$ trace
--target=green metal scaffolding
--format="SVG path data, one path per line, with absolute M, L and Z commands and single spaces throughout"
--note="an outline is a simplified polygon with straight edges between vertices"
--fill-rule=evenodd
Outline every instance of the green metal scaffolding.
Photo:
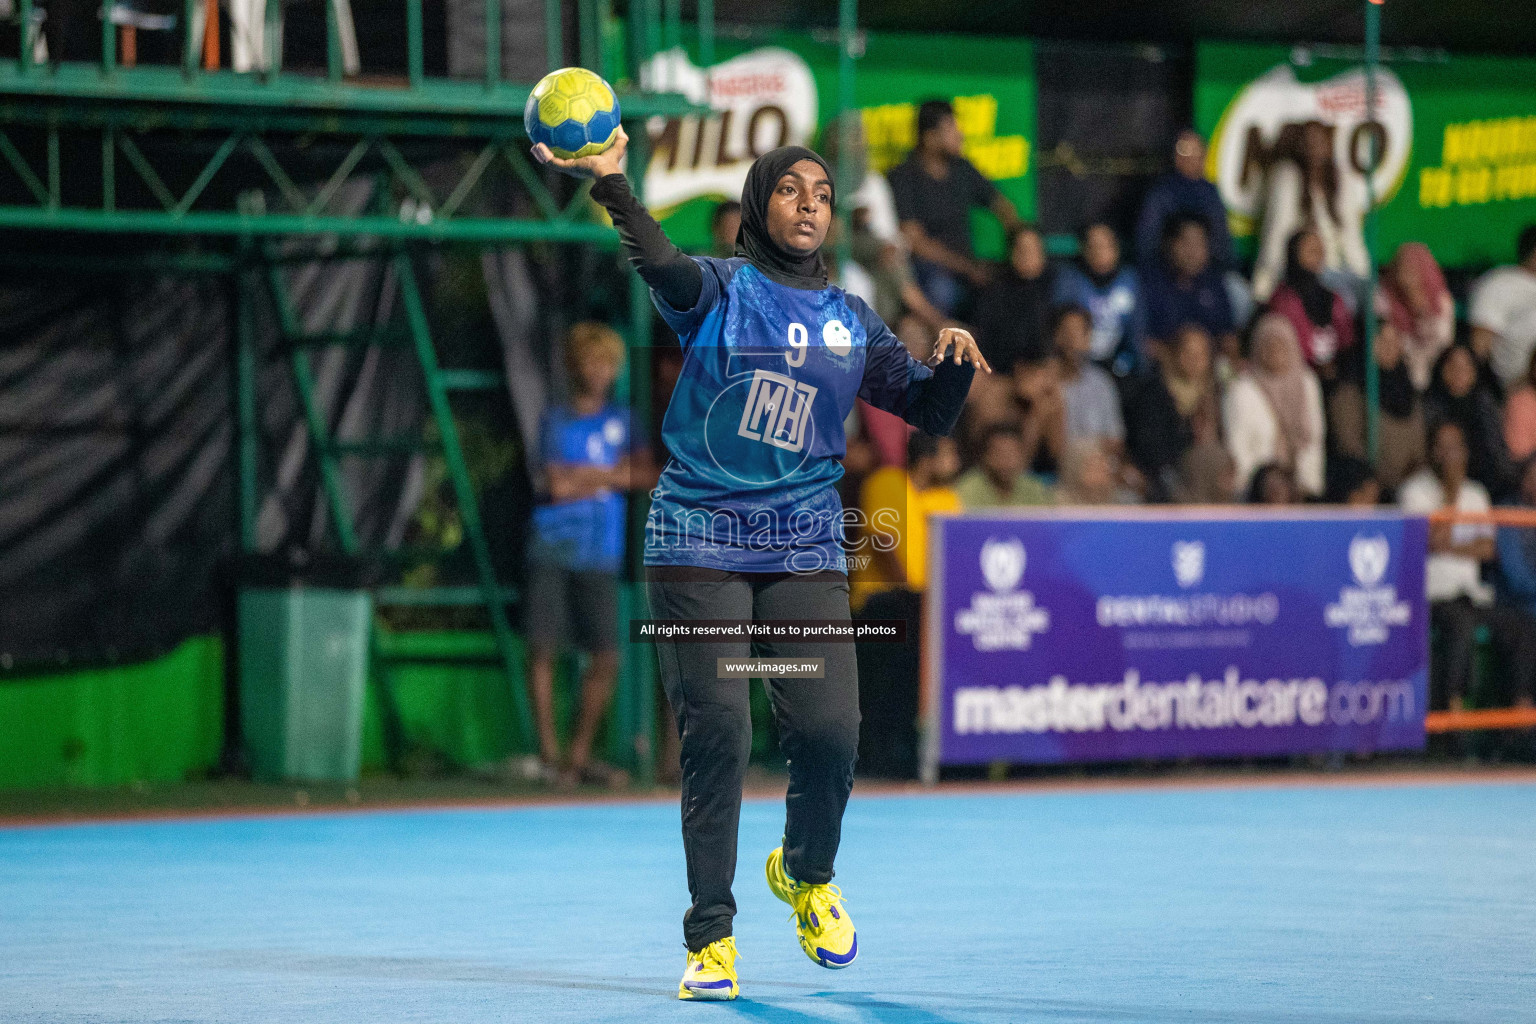
M 231 282 L 234 316 L 235 459 L 241 548 L 254 553 L 261 493 L 256 309 L 262 291 L 273 309 L 315 457 L 336 548 L 353 554 L 359 547 L 339 469 L 340 461 L 422 450 L 421 437 L 338 439 L 316 395 L 310 361 L 313 351 L 330 346 L 401 345 L 414 351 L 476 573 L 475 586 L 377 589 L 378 604 L 482 605 L 486 610 L 525 745 L 533 734 L 506 608 L 515 595 L 497 579 L 450 405 L 453 393 L 504 387 L 502 375 L 439 366 L 411 254 L 413 246 L 438 243 L 490 246 L 553 242 L 617 246 L 612 228 L 588 219 L 585 188 L 562 201 L 527 157 L 521 112 L 533 83 L 503 80 L 501 0 L 485 0 L 484 76 L 478 81 L 427 76 L 421 0 L 403 0 L 407 33 L 405 74 L 389 80 L 347 78 L 335 5 L 326 0 L 326 65 L 311 75 L 283 67 L 279 2 L 266 3 L 264 67 L 248 73 L 203 68 L 203 41 L 194 29 L 203 0 L 182 0 L 178 65 L 123 66 L 115 24 L 103 17 L 99 60 L 44 64 L 34 60 L 34 0 L 18 0 L 19 58 L 0 61 L 0 229 L 134 239 L 132 251 L 87 254 L 0 254 L 0 264 L 105 274 L 150 271 L 224 276 Z M 682 95 L 641 90 L 639 70 L 657 51 L 684 43 L 681 0 L 631 0 L 623 24 L 613 17 L 610 0 L 574 0 L 575 37 L 568 48 L 562 23 L 569 0 L 544 0 L 547 65 L 561 67 L 568 56 L 615 82 L 630 137 L 628 173 L 638 193 L 649 154 L 645 120 L 702 111 Z M 400 299 L 400 322 L 366 331 L 306 331 L 298 324 L 285 287 L 284 264 L 310 258 L 287 242 L 314 239 L 313 253 L 387 261 Z M 649 652 L 630 644 L 615 705 L 610 754 L 648 780 L 653 774 L 654 666 Z M 632 380 L 649 381 L 652 307 L 643 281 L 630 274 L 627 335 Z M 495 218 L 475 212 L 477 195 L 495 175 L 512 178 L 532 200 L 528 215 Z M 856 0 L 839 0 L 839 110 L 852 107 L 854 59 L 857 55 Z M 715 61 L 713 0 L 696 0 L 694 30 L 703 66 Z M 337 204 L 344 183 L 366 174 L 374 180 L 376 201 L 360 212 Z M 632 388 L 636 424 L 650 423 L 649 389 Z M 422 166 L 454 166 L 452 181 L 429 184 Z M 388 665 L 376 635 L 372 649 L 388 703 Z M 622 594 L 621 615 L 641 612 L 638 586 Z M 604 44 L 622 33 L 623 53 Z
M 394 81 L 350 80 L 344 76 L 335 7 L 326 3 L 326 66 L 320 74 L 303 75 L 281 66 L 278 2 L 266 4 L 266 66 L 251 74 L 201 68 L 202 42 L 193 30 L 202 0 L 183 0 L 179 66 L 122 66 L 114 24 L 103 18 L 99 61 L 44 65 L 33 60 L 32 29 L 20 41 L 17 60 L 0 61 L 0 227 L 31 232 L 136 237 L 128 253 L 4 258 L 11 265 L 104 273 L 150 270 L 221 275 L 231 280 L 235 310 L 234 406 L 240 544 L 255 552 L 257 510 L 261 499 L 256 282 L 265 282 L 317 462 L 335 546 L 350 554 L 359 547 L 339 469 L 340 461 L 422 450 L 422 437 L 336 439 L 332 415 L 316 398 L 310 362 L 314 349 L 331 346 L 401 345 L 414 351 L 476 574 L 474 587 L 379 588 L 380 604 L 481 605 L 486 609 L 524 743 L 533 735 L 506 604 L 515 596 L 496 576 L 450 402 L 457 392 L 503 388 L 502 375 L 439 366 L 410 246 L 444 242 L 489 246 L 539 242 L 617 245 L 612 228 L 588 219 L 585 189 L 562 201 L 527 157 L 521 112 L 533 83 L 502 80 L 501 0 L 485 0 L 485 74 L 479 82 L 426 76 L 421 0 L 404 0 L 407 41 L 406 75 Z M 307 257 L 277 243 L 307 237 L 322 243 L 314 251 L 387 261 L 399 296 L 400 322 L 370 331 L 305 333 L 297 322 L 286 291 L 282 264 Z M 652 674 L 647 658 L 631 656 L 616 713 L 614 752 L 649 778 Z M 644 120 L 695 110 L 681 95 L 644 92 L 633 73 L 618 81 L 620 103 L 633 137 L 629 167 L 637 184 L 645 167 Z M 577 0 L 574 51 L 580 63 L 609 76 L 602 38 L 615 23 L 607 0 Z M 658 49 L 663 19 L 655 0 L 639 0 L 629 11 L 627 65 L 635 72 Z M 518 183 L 532 201 L 528 215 L 498 218 L 474 212 L 476 195 L 497 173 Z M 632 278 L 627 332 L 640 374 L 645 373 L 651 311 L 642 281 Z M 545 0 L 545 53 L 552 68 L 566 63 L 562 0 Z M 346 181 L 371 175 L 380 201 L 359 212 L 336 203 Z M 419 169 L 427 162 L 456 167 L 453 181 L 433 187 Z M 713 32 L 711 0 L 700 0 L 700 32 Z M 32 0 L 19 0 L 19 25 L 34 26 Z M 388 673 L 375 637 L 376 668 Z M 199 239 L 199 252 L 173 239 Z

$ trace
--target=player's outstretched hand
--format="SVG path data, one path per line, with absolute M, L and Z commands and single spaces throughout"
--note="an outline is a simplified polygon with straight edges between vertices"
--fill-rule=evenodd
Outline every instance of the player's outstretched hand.
M 969 331 L 958 327 L 945 327 L 940 332 L 932 354 L 927 365 L 936 366 L 949 356 L 956 365 L 967 362 L 990 374 L 992 369 L 980 352 L 978 345 Z
M 532 154 L 538 162 L 549 165 L 575 177 L 597 179 L 610 174 L 622 173 L 622 159 L 626 151 L 628 138 L 622 126 L 617 129 L 616 138 L 611 146 L 601 153 L 574 159 L 563 159 L 555 156 L 545 144 L 541 143 L 532 146 Z

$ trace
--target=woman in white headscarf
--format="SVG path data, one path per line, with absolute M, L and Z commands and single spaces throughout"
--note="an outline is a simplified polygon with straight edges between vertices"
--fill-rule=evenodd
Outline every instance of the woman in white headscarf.
M 1271 313 L 1260 318 L 1253 330 L 1251 344 L 1252 357 L 1246 370 L 1231 382 L 1223 403 L 1228 447 L 1236 464 L 1238 490 L 1245 490 L 1255 469 L 1268 463 L 1277 463 L 1291 469 L 1301 491 L 1308 496 L 1320 496 L 1324 488 L 1324 418 L 1321 389 L 1317 378 L 1304 361 L 1294 327 L 1284 316 Z
M 1287 243 L 1297 231 L 1307 226 L 1316 232 L 1324 247 L 1323 282 L 1357 308 L 1362 284 L 1370 274 L 1370 257 L 1365 246 L 1363 228 L 1366 206 L 1364 178 L 1357 174 L 1340 174 L 1332 127 L 1312 120 L 1289 138 L 1283 135 L 1278 147 L 1285 154 L 1271 166 L 1267 179 L 1259 250 L 1252 279 L 1253 296 L 1260 302 L 1267 302 L 1285 275 Z

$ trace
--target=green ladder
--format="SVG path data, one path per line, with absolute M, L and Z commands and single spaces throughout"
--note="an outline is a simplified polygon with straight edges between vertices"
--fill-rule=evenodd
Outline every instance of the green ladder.
M 279 260 L 269 257 L 265 265 L 266 280 L 311 442 L 318 459 L 322 486 L 337 541 L 345 555 L 360 553 L 349 502 L 341 484 L 339 461 L 344 458 L 386 457 L 423 451 L 426 445 L 420 435 L 340 440 L 333 435 L 328 416 L 316 399 L 311 353 L 323 347 L 413 347 L 422 374 L 464 533 L 476 568 L 479 585 L 420 588 L 397 586 L 376 588 L 375 599 L 382 605 L 441 606 L 483 606 L 488 614 L 499 661 L 509 686 L 521 741 L 530 745 L 534 734 L 516 641 L 505 606 L 518 595 L 498 581 L 450 403 L 452 392 L 497 390 L 505 385 L 501 372 L 440 367 L 410 254 L 400 249 L 390 255 L 405 321 L 344 332 L 305 332 L 296 319 Z M 391 769 L 398 768 L 401 749 L 400 725 L 388 677 L 392 657 L 383 650 L 376 625 L 370 639 L 372 658 L 379 674 L 385 724 L 385 746 Z

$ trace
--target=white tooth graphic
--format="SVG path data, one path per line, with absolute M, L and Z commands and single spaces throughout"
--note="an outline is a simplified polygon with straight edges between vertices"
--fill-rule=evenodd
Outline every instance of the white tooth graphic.
M 1217 184 L 1237 234 L 1251 234 L 1264 197 L 1264 167 L 1285 126 L 1317 121 L 1334 127 L 1334 158 L 1342 179 L 1363 184 L 1371 129 L 1365 114 L 1365 73 L 1358 67 L 1316 83 L 1299 82 L 1290 64 L 1280 64 L 1245 86 L 1229 104 L 1213 134 L 1207 162 L 1207 173 Z M 1384 152 L 1373 182 L 1378 206 L 1389 200 L 1403 181 L 1412 147 L 1412 112 L 1410 98 L 1400 79 L 1387 68 L 1377 69 L 1377 121 L 1383 133 Z

